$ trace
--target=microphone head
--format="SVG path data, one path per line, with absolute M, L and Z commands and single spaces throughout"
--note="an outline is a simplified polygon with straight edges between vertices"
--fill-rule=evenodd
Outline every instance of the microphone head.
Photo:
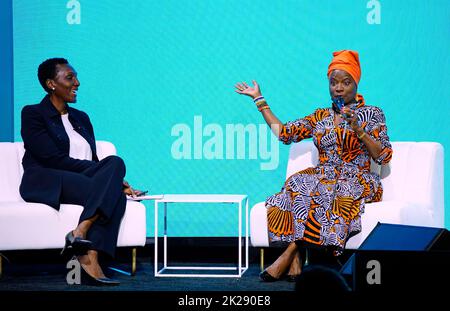
M 344 104 L 344 100 L 342 96 L 337 96 L 339 97 L 332 97 L 332 100 L 333 104 L 339 113 L 340 109 L 341 110 L 345 103 Z

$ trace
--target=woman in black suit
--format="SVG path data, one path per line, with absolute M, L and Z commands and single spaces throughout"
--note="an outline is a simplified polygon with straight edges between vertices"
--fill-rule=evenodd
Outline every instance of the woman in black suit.
M 77 94 L 80 83 L 73 67 L 64 58 L 53 58 L 45 61 L 38 68 L 39 82 L 48 94 L 42 100 L 40 104 L 25 106 L 22 111 L 22 121 L 21 134 L 24 142 L 25 152 L 22 163 L 24 168 L 24 172 L 20 188 L 21 195 L 26 202 L 44 203 L 58 210 L 61 203 L 82 205 L 84 208 L 77 227 L 67 234 L 63 251 L 77 255 L 82 268 L 82 276 L 100 285 L 116 285 L 120 283 L 105 276 L 98 262 L 98 251 L 114 257 L 120 223 L 126 207 L 126 194 L 135 195 L 135 191 L 124 181 L 125 167 L 123 160 L 116 156 L 110 156 L 100 161 L 96 153 L 95 138 L 92 125 L 87 114 L 68 105 L 76 102 Z

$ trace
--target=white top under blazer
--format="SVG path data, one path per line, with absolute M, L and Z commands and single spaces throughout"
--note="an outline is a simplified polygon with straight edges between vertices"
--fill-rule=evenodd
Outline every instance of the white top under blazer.
M 69 155 L 71 158 L 83 160 L 92 160 L 92 152 L 91 148 L 89 144 L 79 133 L 74 130 L 72 125 L 69 120 L 69 114 L 68 113 L 61 115 L 62 122 L 64 126 L 66 132 L 69 138 L 70 144 L 70 148 Z

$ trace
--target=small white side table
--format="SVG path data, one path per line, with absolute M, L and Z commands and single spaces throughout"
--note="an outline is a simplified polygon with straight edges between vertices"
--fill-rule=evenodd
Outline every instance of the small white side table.
M 165 194 L 162 199 L 155 200 L 155 244 L 154 267 L 154 273 L 155 277 L 241 277 L 248 268 L 248 200 L 247 195 L 206 194 Z M 223 203 L 238 204 L 238 265 L 230 267 L 206 266 L 169 266 L 167 252 L 167 211 L 168 203 Z M 163 268 L 159 270 L 158 255 L 158 205 L 164 202 L 164 245 L 163 249 L 164 253 Z M 204 270 L 219 271 L 221 270 L 234 271 L 237 273 L 231 274 L 222 274 L 214 273 L 210 274 L 180 273 L 173 273 L 173 271 L 181 271 Z M 245 266 L 242 262 L 242 209 L 245 204 Z

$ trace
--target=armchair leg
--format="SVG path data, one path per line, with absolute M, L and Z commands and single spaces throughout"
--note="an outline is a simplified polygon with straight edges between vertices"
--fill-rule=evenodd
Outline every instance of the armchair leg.
M 131 275 L 134 276 L 135 276 L 136 272 L 136 256 L 137 250 L 136 248 L 132 248 L 132 264 Z
M 262 272 L 264 269 L 264 249 L 262 248 L 260 248 L 260 268 Z
M 135 276 L 136 272 L 136 256 L 137 250 L 136 248 L 132 248 L 132 253 L 131 251 L 132 256 L 131 263 L 131 272 L 129 272 L 113 267 L 107 267 L 110 269 L 120 273 L 123 274 L 130 276 Z
M 303 266 L 305 267 L 309 265 L 309 255 L 308 248 L 305 248 L 305 259 L 304 264 Z

